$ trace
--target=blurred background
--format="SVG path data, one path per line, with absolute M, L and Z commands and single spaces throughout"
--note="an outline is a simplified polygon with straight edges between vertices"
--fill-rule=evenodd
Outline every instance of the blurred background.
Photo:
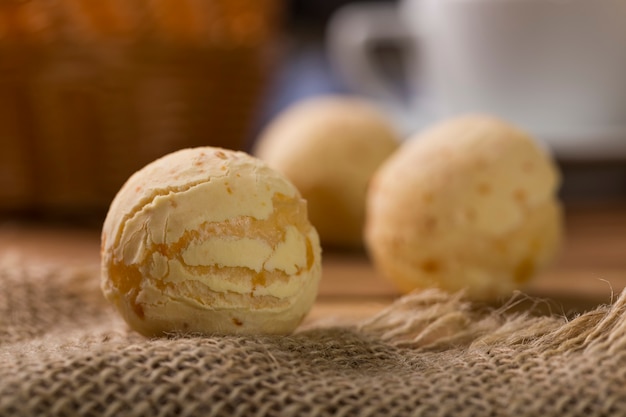
M 161 155 L 189 146 L 211 145 L 250 151 L 258 134 L 279 112 L 300 99 L 328 93 L 364 94 L 333 61 L 328 46 L 329 24 L 338 11 L 355 3 L 348 0 L 137 0 L 64 0 L 56 2 L 37 0 L 0 0 L 0 213 L 4 218 L 19 217 L 47 218 L 100 223 L 116 191 L 131 173 Z M 565 175 L 561 194 L 567 203 L 626 200 L 626 154 L 622 154 L 626 136 L 612 140 L 620 146 L 602 148 L 602 152 L 554 153 Z M 406 45 L 399 30 L 392 41 L 371 42 L 368 54 L 400 98 L 406 92 Z M 390 0 L 364 2 L 385 7 L 396 4 Z

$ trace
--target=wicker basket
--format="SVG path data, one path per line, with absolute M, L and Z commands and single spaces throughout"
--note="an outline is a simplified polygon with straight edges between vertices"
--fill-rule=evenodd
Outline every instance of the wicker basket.
M 268 73 L 280 0 L 29 0 L 0 0 L 0 202 L 1 210 L 32 209 L 75 212 L 106 209 L 114 194 L 130 174 L 150 161 L 173 150 L 192 146 L 209 145 L 240 149 L 244 146 Z

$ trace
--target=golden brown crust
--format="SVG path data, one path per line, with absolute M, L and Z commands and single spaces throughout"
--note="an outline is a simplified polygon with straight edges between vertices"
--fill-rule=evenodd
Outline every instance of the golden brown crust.
M 159 335 L 170 331 L 249 333 L 287 333 L 293 330 L 313 304 L 321 272 L 321 251 L 316 231 L 308 221 L 306 203 L 295 188 L 283 177 L 258 160 L 240 152 L 205 147 L 178 151 L 151 163 L 130 178 L 114 199 L 104 224 L 102 238 L 102 286 L 105 296 L 120 310 L 133 329 L 147 335 Z

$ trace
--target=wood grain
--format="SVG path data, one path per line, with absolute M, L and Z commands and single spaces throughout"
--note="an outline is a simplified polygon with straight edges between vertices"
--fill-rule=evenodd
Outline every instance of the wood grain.
M 602 303 L 610 302 L 612 297 L 626 288 L 626 202 L 568 206 L 565 211 L 567 236 L 562 253 L 553 266 L 536 278 L 525 291 L 532 297 L 543 300 L 552 310 L 567 312 L 581 312 Z M 323 273 L 318 300 L 307 321 L 327 320 L 334 323 L 368 316 L 382 309 L 401 294 L 378 273 L 369 261 L 364 251 L 345 253 L 327 250 L 324 254 Z M 19 222 L 6 220 L 0 223 L 0 255 L 9 252 L 18 253 L 35 262 L 43 262 L 77 266 L 97 266 L 99 259 L 99 230 L 37 223 Z

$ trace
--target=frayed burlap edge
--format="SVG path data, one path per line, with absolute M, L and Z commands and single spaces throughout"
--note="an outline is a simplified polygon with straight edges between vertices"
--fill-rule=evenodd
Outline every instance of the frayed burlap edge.
M 517 294 L 501 307 L 494 309 L 477 308 L 473 303 L 464 299 L 462 293 L 449 294 L 436 290 L 425 290 L 404 296 L 378 314 L 355 325 L 357 331 L 396 346 L 424 350 L 443 350 L 454 347 L 501 346 L 514 346 L 523 345 L 539 351 L 563 351 L 592 350 L 596 348 L 608 348 L 610 352 L 622 349 L 626 343 L 626 291 L 622 292 L 613 303 L 596 307 L 571 319 L 562 314 L 534 315 L 533 311 L 519 312 L 509 312 L 517 301 L 529 298 L 523 294 Z

